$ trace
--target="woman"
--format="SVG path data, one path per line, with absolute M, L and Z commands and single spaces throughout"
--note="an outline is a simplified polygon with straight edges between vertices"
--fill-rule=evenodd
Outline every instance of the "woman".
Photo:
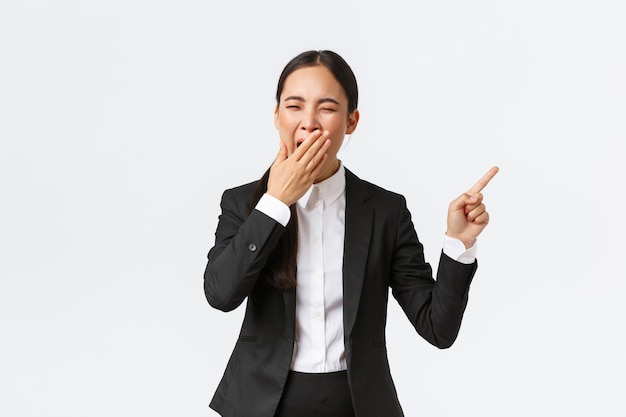
M 240 335 L 210 406 L 224 417 L 290 417 L 323 416 L 394 417 L 403 415 L 389 371 L 385 342 L 388 287 L 420 335 L 437 347 L 448 348 L 457 336 L 468 295 L 469 286 L 476 269 L 475 240 L 489 220 L 480 192 L 498 170 L 494 166 L 477 184 L 450 204 L 445 242 L 435 282 L 416 234 L 404 197 L 362 180 L 345 168 L 337 156 L 344 137 L 355 130 L 359 121 L 357 81 L 351 69 L 339 55 L 330 51 L 304 51 L 287 64 L 278 81 L 274 121 L 281 140 L 277 158 L 261 180 L 223 192 L 215 245 L 210 251 L 204 278 L 205 294 L 210 305 L 226 312 L 235 309 L 247 298 L 246 311 Z

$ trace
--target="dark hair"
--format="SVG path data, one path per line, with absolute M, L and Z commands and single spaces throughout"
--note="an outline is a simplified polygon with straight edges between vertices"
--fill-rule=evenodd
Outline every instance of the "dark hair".
M 279 104 L 284 84 L 288 76 L 295 71 L 301 68 L 316 66 L 324 66 L 331 72 L 337 81 L 343 88 L 348 100 L 348 113 L 352 113 L 358 106 L 358 89 L 356 77 L 348 64 L 341 56 L 334 52 L 326 50 L 316 51 L 312 50 L 300 54 L 291 60 L 284 68 L 279 78 L 276 93 L 276 102 Z
M 324 66 L 330 71 L 344 90 L 348 100 L 348 113 L 352 113 L 358 107 L 358 90 L 356 78 L 346 61 L 339 55 L 334 52 L 327 51 L 309 51 L 301 53 L 290 61 L 283 70 L 279 78 L 276 93 L 276 100 L 279 105 L 284 84 L 289 75 L 299 69 L 314 66 Z M 291 218 L 261 273 L 262 277 L 271 285 L 282 290 L 296 287 L 296 278 L 298 239 L 297 214 L 294 204 L 290 206 Z M 252 212 L 260 199 L 267 190 L 267 186 L 270 170 L 268 169 L 257 184 L 248 209 L 248 215 Z

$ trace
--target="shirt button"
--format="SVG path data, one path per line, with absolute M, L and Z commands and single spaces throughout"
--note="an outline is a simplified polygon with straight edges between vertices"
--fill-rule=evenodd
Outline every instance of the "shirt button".
M 249 244 L 248 249 L 252 252 L 256 251 L 257 248 L 255 244 Z
M 317 318 L 319 318 L 321 316 L 321 312 L 319 310 L 315 310 L 317 311 L 314 311 L 313 315 Z

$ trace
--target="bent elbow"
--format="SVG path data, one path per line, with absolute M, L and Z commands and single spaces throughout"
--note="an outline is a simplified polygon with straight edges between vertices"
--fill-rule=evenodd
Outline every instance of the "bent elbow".
M 435 345 L 438 349 L 443 350 L 448 349 L 453 345 L 454 341 L 453 339 L 452 341 L 451 341 L 444 343 L 440 343 Z
M 214 285 L 211 285 L 209 280 L 205 276 L 204 287 L 205 296 L 208 302 L 211 307 L 224 312 L 228 312 L 234 310 L 239 306 L 241 302 L 232 301 L 232 297 L 226 296 L 223 291 L 219 291 Z
M 455 333 L 455 334 L 437 337 L 435 337 L 435 341 L 434 341 L 433 345 L 442 350 L 447 349 L 448 349 L 453 345 L 457 338 L 458 334 L 459 333 Z
M 228 312 L 233 310 L 241 303 L 234 302 L 232 298 L 228 295 L 229 291 L 223 285 L 220 285 L 209 265 L 207 265 L 204 276 L 204 291 L 206 299 L 211 307 L 224 312 Z
M 208 302 L 211 307 L 221 311 L 224 312 L 229 312 L 233 310 L 238 306 L 234 305 L 233 305 L 218 299 L 211 297 L 207 294 L 206 297 Z

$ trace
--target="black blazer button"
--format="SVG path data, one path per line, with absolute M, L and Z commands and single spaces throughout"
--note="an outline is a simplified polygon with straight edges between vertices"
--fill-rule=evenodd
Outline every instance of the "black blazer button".
M 256 251 L 257 248 L 255 244 L 249 244 L 248 249 L 249 247 L 249 250 L 253 252 Z

